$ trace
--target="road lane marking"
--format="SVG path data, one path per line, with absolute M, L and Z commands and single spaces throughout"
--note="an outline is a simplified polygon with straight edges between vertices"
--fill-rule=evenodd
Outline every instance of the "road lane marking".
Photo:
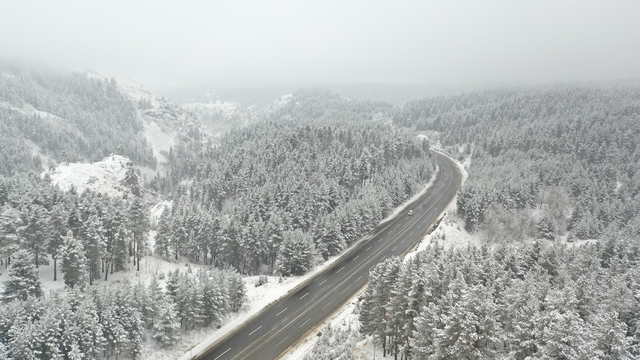
M 231 350 L 231 348 L 228 349 L 224 352 L 214 359 L 215 360 L 217 360 L 218 359 Z
M 332 303 L 330 302 L 329 302 L 324 306 L 322 308 L 323 310 Z
M 370 250 L 372 246 L 370 246 L 364 251 L 366 251 Z
M 359 255 L 354 258 L 352 259 L 354 260 L 358 259 L 360 255 Z
M 356 282 L 360 280 L 363 276 L 360 276 L 357 280 L 356 278 Z
M 298 299 L 301 300 L 308 295 L 309 295 L 309 292 L 307 292 L 307 293 L 303 295 L 303 296 Z
M 393 247 L 391 251 L 395 251 L 395 250 L 397 247 L 398 246 L 394 247 Z
M 414 231 L 413 231 L 409 234 L 412 235 L 414 234 Z
M 320 283 L 319 286 L 320 286 L 326 282 L 328 280 L 326 279 Z
M 288 309 L 289 308 L 286 308 L 284 309 L 277 314 L 276 313 L 276 318 L 278 316 Z
M 299 328 L 300 328 L 310 321 L 311 320 L 309 317 L 309 319 L 304 322 L 304 323 L 299 326 Z
M 276 347 L 283 343 L 284 341 L 288 339 L 289 336 L 287 336 L 277 344 L 274 346 Z
M 345 268 L 343 265 L 343 267 L 339 269 L 336 273 L 338 273 L 344 269 Z
M 253 331 L 249 333 L 249 337 L 250 336 L 257 331 L 263 326 L 261 325 Z

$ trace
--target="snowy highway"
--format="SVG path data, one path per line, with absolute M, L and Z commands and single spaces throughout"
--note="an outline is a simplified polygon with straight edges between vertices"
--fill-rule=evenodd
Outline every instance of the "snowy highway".
M 317 327 L 321 323 L 349 301 L 366 286 L 370 269 L 384 259 L 394 256 L 404 256 L 425 234 L 438 221 L 458 190 L 462 177 L 455 163 L 447 157 L 439 153 L 434 153 L 440 170 L 436 179 L 431 188 L 412 205 L 389 221 L 378 226 L 373 234 L 343 255 L 330 266 L 294 289 L 200 353 L 195 355 L 193 359 L 214 360 L 239 359 L 276 359 Z M 408 213 L 410 208 L 414 212 L 411 217 Z

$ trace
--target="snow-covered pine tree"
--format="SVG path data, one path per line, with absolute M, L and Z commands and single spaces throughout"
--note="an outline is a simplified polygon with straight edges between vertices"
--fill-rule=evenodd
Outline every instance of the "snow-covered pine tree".
M 227 280 L 227 286 L 228 300 L 230 309 L 234 312 L 238 312 L 246 300 L 247 296 L 246 292 L 247 292 L 244 282 L 241 275 L 236 272 L 229 271 L 225 272 Z
M 86 221 L 82 224 L 78 239 L 82 240 L 81 241 L 87 258 L 87 262 L 89 283 L 93 285 L 93 281 L 99 279 L 101 276 L 101 271 L 102 259 L 104 258 L 106 248 L 105 244 L 104 229 L 101 221 L 97 214 L 91 214 Z
M 23 225 L 20 230 L 20 234 L 24 241 L 22 248 L 26 249 L 34 256 L 36 269 L 44 258 L 46 262 L 46 246 L 52 233 L 52 230 L 50 222 L 50 217 L 47 210 L 42 206 L 36 205 L 22 209 Z
M 315 258 L 315 251 L 312 239 L 308 234 L 299 229 L 292 231 L 288 231 L 283 234 L 284 239 L 280 247 L 280 252 L 278 257 L 277 266 L 279 273 L 284 276 L 301 275 L 310 270 L 314 264 Z
M 140 271 L 140 259 L 148 252 L 148 241 L 147 237 L 150 229 L 149 210 L 143 198 L 135 196 L 131 204 L 129 210 L 129 227 L 131 231 L 134 244 L 134 253 L 135 261 L 137 261 L 137 271 Z
M 20 249 L 20 238 L 18 232 L 22 222 L 19 211 L 18 211 L 6 203 L 0 209 L 0 255 L 6 259 L 5 268 L 9 266 L 11 256 Z
M 156 254 L 164 257 L 169 259 L 169 253 L 171 245 L 171 226 L 170 213 L 169 209 L 165 206 L 161 215 L 158 221 L 157 233 L 155 238 L 154 251 Z
M 69 228 L 68 221 L 69 217 L 68 213 L 62 204 L 56 204 L 50 212 L 52 233 L 49 241 L 47 245 L 47 251 L 52 257 L 54 264 L 54 281 L 57 281 L 57 263 L 61 256 L 61 251 L 63 244 L 63 239 Z
M 15 299 L 26 300 L 28 296 L 34 296 L 38 297 L 43 294 L 41 282 L 38 274 L 38 270 L 33 263 L 33 259 L 27 251 L 23 250 L 19 250 L 14 255 L 8 273 L 10 279 L 4 282 L 5 288 L 3 294 L 3 302 L 9 302 Z
M 86 260 L 86 255 L 82 243 L 69 231 L 66 236 L 63 236 L 61 253 L 62 257 L 62 268 L 65 285 L 71 288 L 84 285 L 88 278 Z
M 105 348 L 106 342 L 103 331 L 103 327 L 100 320 L 92 292 L 88 294 L 81 290 L 75 289 L 69 291 L 68 296 L 72 311 L 71 322 L 73 324 L 70 329 L 72 339 L 75 340 L 74 347 L 70 353 L 69 357 L 74 352 L 80 354 L 86 358 L 97 358 L 102 355 Z
M 180 322 L 176 313 L 174 304 L 166 300 L 160 302 L 158 305 L 158 319 L 153 326 L 153 339 L 159 342 L 165 347 L 174 344 L 179 337 Z

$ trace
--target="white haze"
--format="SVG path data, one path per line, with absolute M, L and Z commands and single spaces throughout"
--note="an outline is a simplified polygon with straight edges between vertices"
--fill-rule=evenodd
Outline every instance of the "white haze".
M 152 87 L 193 86 L 216 84 L 228 86 L 321 83 L 426 83 L 447 85 L 566 81 L 640 77 L 640 2 L 619 0 L 599 1 L 343 1 L 87 1 L 9 0 L 0 5 L 0 59 L 19 60 L 74 69 L 89 69 L 108 75 L 127 76 Z

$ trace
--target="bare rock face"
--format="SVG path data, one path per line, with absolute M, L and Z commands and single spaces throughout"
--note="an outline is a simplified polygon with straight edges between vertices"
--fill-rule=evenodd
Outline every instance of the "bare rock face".
M 133 168 L 133 164 L 130 160 L 126 165 L 127 168 L 124 179 L 121 181 L 122 185 L 128 187 L 133 195 L 137 196 L 141 196 L 141 190 L 138 176 L 135 172 Z

